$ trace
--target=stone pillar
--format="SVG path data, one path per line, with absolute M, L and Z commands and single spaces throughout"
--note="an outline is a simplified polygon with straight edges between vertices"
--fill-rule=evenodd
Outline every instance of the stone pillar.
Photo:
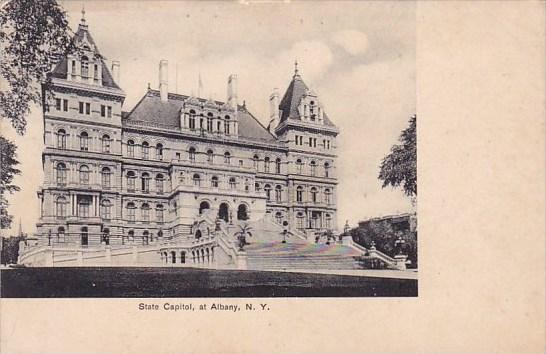
M 247 268 L 247 257 L 246 252 L 239 252 L 237 255 L 237 269 L 244 270 L 248 269 Z

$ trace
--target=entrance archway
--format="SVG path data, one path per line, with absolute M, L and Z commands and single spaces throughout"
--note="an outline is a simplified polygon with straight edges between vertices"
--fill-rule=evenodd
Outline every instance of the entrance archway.
M 240 220 L 248 220 L 248 216 L 247 207 L 245 204 L 240 204 L 238 207 L 237 215 L 237 219 Z
M 210 205 L 207 201 L 203 201 L 200 203 L 199 210 L 199 215 L 203 214 L 204 211 L 208 209 L 210 209 Z
M 196 235 L 195 233 L 195 237 L 196 239 L 200 239 L 202 236 L 201 230 L 197 230 Z
M 219 218 L 224 220 L 225 222 L 229 222 L 229 207 L 227 203 L 221 203 L 219 207 L 219 211 L 218 216 Z

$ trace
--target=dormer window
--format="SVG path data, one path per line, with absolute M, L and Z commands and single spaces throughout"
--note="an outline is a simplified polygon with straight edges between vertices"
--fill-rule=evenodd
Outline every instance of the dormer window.
M 190 110 L 189 115 L 189 127 L 191 130 L 195 130 L 195 118 L 196 112 L 194 110 Z
M 230 118 L 229 116 L 225 116 L 224 129 L 225 134 L 228 135 L 230 134 Z
M 311 121 L 315 121 L 316 120 L 316 116 L 315 103 L 314 101 L 310 101 L 309 108 L 309 112 Z
M 96 63 L 94 66 L 94 81 L 98 81 L 99 79 L 98 65 Z
M 72 63 L 71 68 L 71 73 L 72 75 L 76 75 L 76 62 L 77 61 L 73 60 L 70 62 Z
M 85 56 L 84 55 L 81 59 L 81 74 L 82 78 L 88 78 L 89 76 L 89 61 L 87 57 Z

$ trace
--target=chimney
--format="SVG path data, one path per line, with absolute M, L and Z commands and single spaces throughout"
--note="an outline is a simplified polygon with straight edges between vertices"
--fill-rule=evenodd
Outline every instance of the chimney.
M 120 83 L 119 78 L 120 72 L 120 62 L 118 61 L 112 61 L 112 67 L 111 65 L 113 78 L 115 83 L 119 85 Z
M 279 116 L 279 93 L 277 88 L 275 88 L 270 96 L 269 100 L 270 102 L 270 122 L 268 128 L 270 132 L 270 133 L 275 134 L 275 128 L 278 126 L 280 117 Z
M 159 68 L 159 85 L 160 97 L 161 101 L 166 102 L 167 102 L 168 98 L 168 61 L 163 59 L 160 61 Z
M 231 74 L 228 79 L 227 94 L 227 102 L 230 107 L 236 110 L 237 110 L 238 99 L 237 94 L 237 75 L 235 74 Z

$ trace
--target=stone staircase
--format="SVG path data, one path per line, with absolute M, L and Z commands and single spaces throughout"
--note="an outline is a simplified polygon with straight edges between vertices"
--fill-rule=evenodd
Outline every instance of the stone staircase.
M 362 254 L 359 251 L 347 246 L 336 244 L 321 244 L 301 243 L 262 242 L 258 243 L 251 243 L 245 247 L 247 258 L 247 268 L 257 270 L 314 270 L 318 269 L 343 270 L 359 269 L 359 263 L 353 258 Z

